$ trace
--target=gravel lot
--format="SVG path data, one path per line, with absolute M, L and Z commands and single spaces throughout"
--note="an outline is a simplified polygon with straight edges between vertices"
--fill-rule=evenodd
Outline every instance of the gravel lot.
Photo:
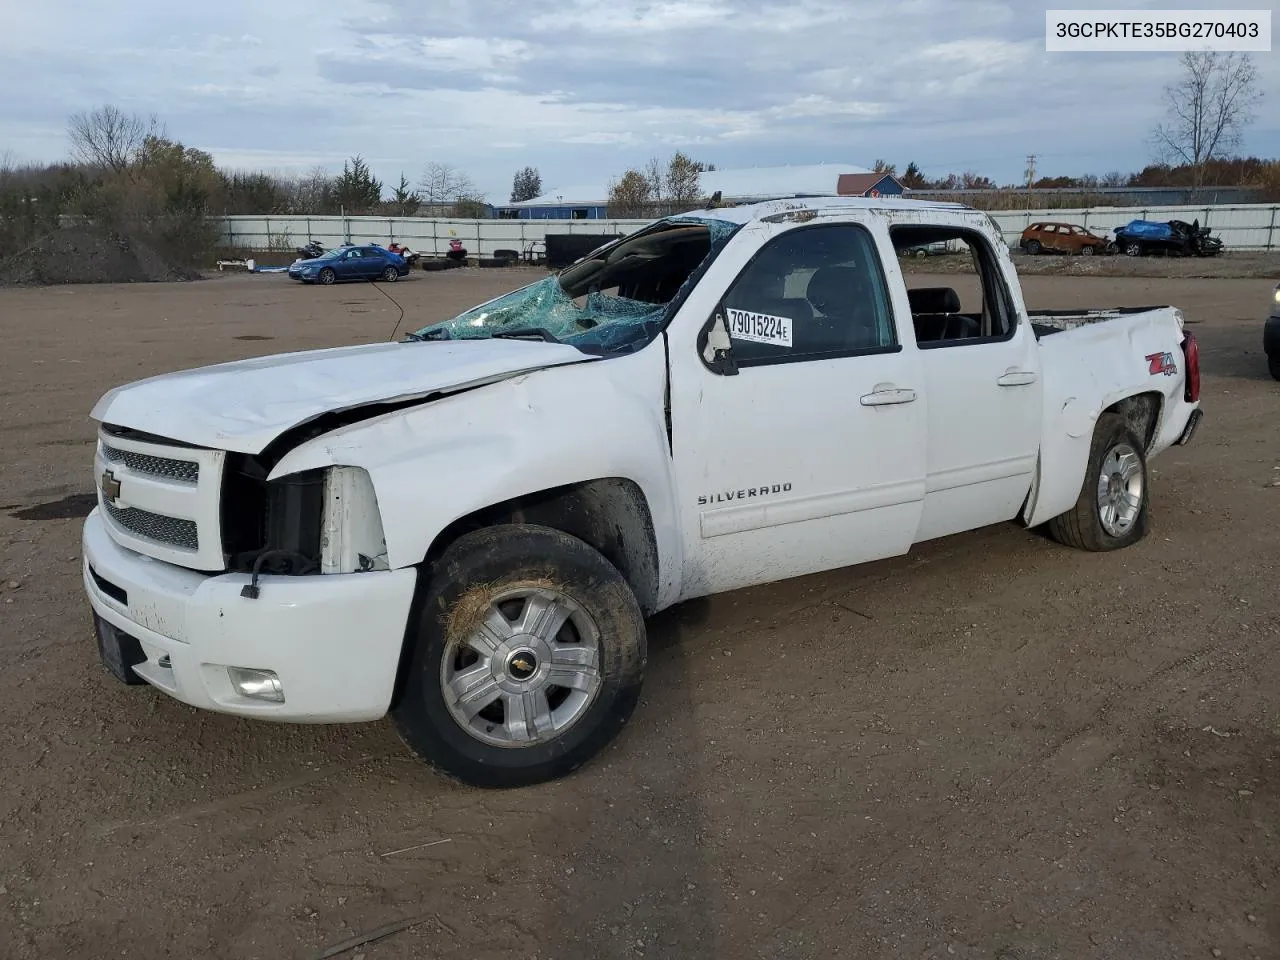
M 1105 556 L 1077 553 L 1010 525 L 935 541 L 902 558 L 725 595 L 655 617 L 646 698 L 622 738 L 597 761 L 567 780 L 524 791 L 480 793 L 442 782 L 408 756 L 387 722 L 343 727 L 279 727 L 196 712 L 150 689 L 120 686 L 98 663 L 79 579 L 79 524 L 92 498 L 90 406 L 109 386 L 174 369 L 278 351 L 388 339 L 398 309 L 368 284 L 304 289 L 278 276 L 223 276 L 198 283 L 0 289 L 0 634 L 5 666 L 0 698 L 0 958 L 313 958 L 346 939 L 404 920 L 417 923 L 341 954 L 345 958 L 636 957 L 887 958 L 1272 958 L 1280 955 L 1280 534 L 1280 384 L 1268 378 L 1259 342 L 1273 280 L 1031 276 L 1024 283 L 1031 307 L 1173 303 L 1183 307 L 1203 345 L 1205 421 L 1195 441 L 1154 461 L 1152 535 L 1136 548 Z M 499 269 L 414 275 L 391 288 L 411 330 L 537 276 Z

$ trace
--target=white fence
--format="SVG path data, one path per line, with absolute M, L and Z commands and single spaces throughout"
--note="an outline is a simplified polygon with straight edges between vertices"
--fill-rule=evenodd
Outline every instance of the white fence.
M 543 241 L 547 233 L 604 234 L 629 234 L 649 221 L 642 220 L 498 220 L 316 216 L 229 216 L 220 219 L 221 243 L 227 246 L 255 251 L 276 251 L 289 253 L 313 239 L 329 248 L 344 243 L 385 245 L 394 240 L 426 255 L 443 255 L 449 250 L 449 240 L 460 239 L 471 256 L 491 256 L 498 249 L 516 250 L 521 255 Z
M 451 239 L 460 239 L 471 255 L 490 256 L 498 249 L 513 249 L 522 255 L 542 242 L 547 233 L 627 234 L 646 224 L 646 220 L 497 220 L 316 216 L 229 216 L 220 219 L 223 245 L 257 251 L 275 250 L 287 253 L 313 239 L 328 247 L 346 242 L 386 244 L 395 240 L 427 255 L 444 255 Z M 1009 243 L 1015 246 L 1024 227 L 1037 220 L 1075 223 L 1102 235 L 1134 219 L 1195 221 L 1211 228 L 1229 250 L 1280 250 L 1280 205 L 1252 204 L 1219 206 L 1099 207 L 1085 209 L 994 211 L 990 214 Z

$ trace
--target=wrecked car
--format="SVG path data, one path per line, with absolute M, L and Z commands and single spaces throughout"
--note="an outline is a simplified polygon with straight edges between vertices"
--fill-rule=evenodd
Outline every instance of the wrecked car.
M 1190 440 L 1200 419 L 1198 347 L 1175 307 L 1029 313 L 1007 246 L 989 216 L 959 205 L 890 199 L 804 198 L 670 216 L 608 244 L 558 273 L 392 342 L 264 356 L 159 376 L 108 391 L 91 410 L 100 427 L 93 467 L 99 502 L 83 526 L 83 575 L 102 661 L 124 683 L 149 684 L 189 705 L 244 717 L 303 723 L 374 721 L 389 714 L 407 747 L 445 773 L 473 785 L 512 788 L 573 772 L 613 740 L 635 710 L 647 664 L 646 616 L 690 599 L 903 554 L 923 541 L 1006 521 L 1047 528 L 1063 544 L 1094 552 L 1129 547 L 1147 534 L 1152 456 Z M 969 251 L 974 289 L 908 286 L 897 252 L 940 242 Z

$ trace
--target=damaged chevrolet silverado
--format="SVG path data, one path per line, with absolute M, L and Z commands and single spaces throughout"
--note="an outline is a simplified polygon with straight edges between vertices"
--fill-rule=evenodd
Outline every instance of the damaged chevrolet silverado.
M 1137 543 L 1148 530 L 1149 458 L 1190 439 L 1200 419 L 1198 345 L 1175 307 L 1028 313 L 1007 247 L 987 215 L 959 205 L 885 199 L 806 198 L 695 212 L 662 219 L 537 282 L 395 342 L 290 353 L 177 372 L 112 389 L 95 405 L 97 505 L 83 527 L 83 572 L 103 662 L 124 683 L 147 683 L 192 706 L 279 722 L 356 722 L 390 716 L 406 745 L 442 772 L 476 786 L 520 786 L 562 776 L 589 760 L 617 735 L 635 708 L 647 662 L 645 616 L 684 600 L 902 554 L 919 542 L 997 523 L 1044 524 L 1060 543 L 1097 552 Z M 901 268 L 897 251 L 941 242 L 969 250 L 973 270 L 948 286 L 921 286 Z

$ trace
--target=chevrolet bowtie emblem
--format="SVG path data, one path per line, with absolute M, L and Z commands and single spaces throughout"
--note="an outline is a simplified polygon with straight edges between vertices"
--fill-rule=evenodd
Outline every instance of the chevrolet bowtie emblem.
M 120 496 L 121 490 L 121 483 L 115 477 L 111 470 L 105 470 L 101 477 L 100 485 L 104 498 L 108 501 L 114 501 Z

